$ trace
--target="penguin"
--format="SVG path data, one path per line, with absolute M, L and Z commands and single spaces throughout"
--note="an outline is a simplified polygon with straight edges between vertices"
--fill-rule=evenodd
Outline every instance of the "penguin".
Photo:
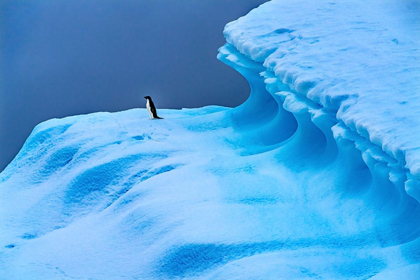
M 158 116 L 157 115 L 156 108 L 150 96 L 145 96 L 144 98 L 147 100 L 146 105 L 146 107 L 148 111 L 150 118 L 151 119 L 164 119 Z

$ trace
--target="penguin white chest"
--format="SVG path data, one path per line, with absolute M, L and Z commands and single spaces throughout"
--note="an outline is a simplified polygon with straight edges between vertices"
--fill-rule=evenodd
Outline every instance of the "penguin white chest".
M 152 113 L 150 104 L 149 100 L 147 100 L 146 105 L 147 110 L 149 114 L 150 119 L 154 119 L 153 113 Z

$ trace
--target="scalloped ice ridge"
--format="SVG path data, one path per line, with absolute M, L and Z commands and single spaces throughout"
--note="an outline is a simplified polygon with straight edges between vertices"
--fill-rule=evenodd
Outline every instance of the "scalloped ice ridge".
M 339 134 L 341 138 L 350 134 L 352 139 L 357 135 L 365 139 L 372 144 L 372 148 L 365 146 L 369 153 L 379 153 L 374 157 L 383 159 L 398 172 L 406 173 L 405 187 L 408 193 L 420 202 L 420 120 L 419 116 L 420 112 L 420 24 L 416 15 L 420 10 L 419 4 L 409 0 L 403 4 L 399 1 L 322 1 L 312 2 L 299 0 L 295 1 L 280 0 L 267 3 L 252 11 L 246 16 L 228 24 L 224 32 L 228 43 L 251 60 L 264 66 L 264 77 L 275 79 L 266 83 L 271 94 L 279 94 L 285 101 L 286 107 L 290 103 L 289 99 L 299 99 L 313 107 L 320 107 L 337 119 L 337 123 L 348 132 Z M 287 85 L 286 92 L 281 88 Z M 276 89 L 275 83 L 281 85 Z
M 280 1 L 269 2 L 252 11 L 248 15 L 228 24 L 224 32 L 227 44 L 219 50 L 219 59 L 242 73 L 256 90 L 247 103 L 235 109 L 237 123 L 253 114 L 248 108 L 262 107 L 266 109 L 269 102 L 276 103 L 279 113 L 272 119 L 277 123 L 276 132 L 291 136 L 278 142 L 273 148 L 279 153 L 279 158 L 287 162 L 288 149 L 300 148 L 306 152 L 305 145 L 313 145 L 309 151 L 319 155 L 317 163 L 342 165 L 344 177 L 347 169 L 353 178 L 348 181 L 335 182 L 343 187 L 344 193 L 359 193 L 363 184 L 371 185 L 366 199 L 379 208 L 391 207 L 397 212 L 417 212 L 420 195 L 420 94 L 420 22 L 416 16 L 420 11 L 420 6 L 412 0 L 403 4 L 399 1 Z M 417 233 L 419 218 L 415 213 L 406 223 L 413 224 L 413 240 L 417 239 L 407 256 L 413 257 L 419 245 Z M 414 264 L 411 272 L 404 275 L 410 279 L 419 279 L 419 266 Z M 285 112 L 291 113 L 297 122 L 296 132 L 290 134 L 290 117 Z M 397 275 L 397 268 L 394 273 L 377 275 L 374 279 L 390 279 L 388 275 Z M 268 134 L 261 123 L 261 128 L 255 129 L 254 135 Z M 408 193 L 416 202 L 407 198 L 408 206 L 401 200 Z M 301 133 L 308 138 L 303 141 L 297 136 Z M 292 152 L 294 161 L 297 154 Z M 352 185 L 351 180 L 358 181 Z M 258 98 L 265 100 L 259 103 Z M 298 144 L 293 145 L 299 139 Z
M 340 118 L 340 111 L 347 110 L 349 106 L 356 103 L 357 96 L 341 96 L 333 100 L 329 99 L 328 107 L 305 96 L 316 83 L 301 81 L 297 84 L 287 83 L 287 79 L 282 79 L 260 62 L 253 61 L 240 52 L 232 45 L 228 43 L 219 49 L 219 60 L 232 67 L 244 76 L 250 84 L 252 90 L 249 98 L 245 103 L 231 111 L 233 126 L 247 136 L 246 140 L 255 145 L 252 149 L 242 151 L 243 156 L 271 152 L 283 164 L 300 173 L 308 169 L 329 171 L 334 179 L 329 183 L 335 186 L 331 189 L 338 192 L 344 201 L 349 197 L 362 199 L 369 210 L 378 211 L 387 217 L 378 223 L 378 238 L 384 247 L 392 247 L 401 250 L 405 264 L 401 266 L 393 264 L 381 272 L 370 270 L 371 275 L 365 275 L 361 279 L 391 279 L 400 273 L 409 279 L 418 279 L 420 270 L 418 250 L 420 240 L 419 213 L 419 204 L 415 193 L 406 186 L 413 184 L 415 189 L 418 187 L 417 180 L 410 172 L 401 154 L 395 157 L 370 140 L 366 131 L 347 126 Z M 345 275 L 341 275 L 337 278 L 353 279 L 359 273 L 355 272 Z M 388 227 L 394 230 L 392 234 L 386 233 Z M 307 278 L 315 278 L 319 276 L 315 274 Z M 394 237 L 398 239 L 389 243 Z M 292 274 L 286 277 L 297 277 Z

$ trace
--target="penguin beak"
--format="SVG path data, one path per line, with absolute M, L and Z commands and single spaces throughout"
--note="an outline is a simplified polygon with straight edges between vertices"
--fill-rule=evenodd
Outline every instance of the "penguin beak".
M 146 97 L 143 98 L 148 99 Z

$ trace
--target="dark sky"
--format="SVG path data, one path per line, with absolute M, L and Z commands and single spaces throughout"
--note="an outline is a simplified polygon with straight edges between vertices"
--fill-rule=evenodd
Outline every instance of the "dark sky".
M 13 159 L 36 124 L 51 118 L 101 111 L 119 111 L 137 107 L 145 107 L 144 95 L 152 96 L 158 108 L 168 108 L 199 107 L 212 104 L 228 106 L 236 106 L 248 98 L 249 88 L 245 80 L 236 72 L 216 59 L 217 49 L 225 43 L 222 32 L 225 24 L 236 19 L 266 1 L 262 0 L 71 0 L 0 0 L 0 172 Z

